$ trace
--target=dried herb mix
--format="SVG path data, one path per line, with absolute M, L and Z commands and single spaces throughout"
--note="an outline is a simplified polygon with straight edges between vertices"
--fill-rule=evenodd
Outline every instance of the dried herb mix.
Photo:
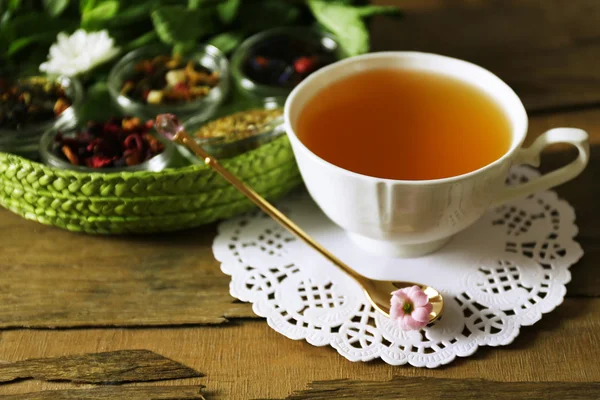
M 270 110 L 262 109 L 252 109 L 235 113 L 215 120 L 207 123 L 197 130 L 193 135 L 199 138 L 219 138 L 223 139 L 221 143 L 228 143 L 247 138 L 263 132 L 262 127 L 279 117 L 284 113 L 281 109 L 274 109 Z
M 71 106 L 71 102 L 67 96 L 63 87 L 58 83 L 42 77 L 35 77 L 19 80 L 15 80 L 0 76 L 0 129 L 19 130 L 25 129 L 29 125 L 51 121 L 61 115 L 65 110 Z
M 54 151 L 71 164 L 96 169 L 116 167 L 126 167 L 140 164 L 150 159 L 164 151 L 164 144 L 151 134 L 149 132 L 153 125 L 152 120 L 144 123 L 138 118 L 125 118 L 114 118 L 106 122 L 89 122 L 85 129 L 77 131 L 74 136 L 66 136 L 60 133 L 56 136 L 55 141 Z
M 171 57 L 166 55 L 140 61 L 134 67 L 133 75 L 123 83 L 120 93 L 135 100 L 149 104 L 175 104 L 189 102 L 207 96 L 213 88 L 220 83 L 220 72 L 210 70 L 192 60 L 185 62 L 178 56 Z

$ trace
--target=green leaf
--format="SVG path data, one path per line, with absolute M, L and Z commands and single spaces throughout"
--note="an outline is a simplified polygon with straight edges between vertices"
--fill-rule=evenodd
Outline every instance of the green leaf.
M 12 12 L 9 10 L 8 10 L 3 13 L 2 14 L 0 18 L 0 30 L 10 22 L 12 16 Z M 0 37 L 1 40 L 3 38 L 1 37 Z
M 101 3 L 96 5 L 92 8 L 87 10 L 82 13 L 82 26 L 87 29 L 93 30 L 94 29 L 99 29 L 104 21 L 108 21 L 112 19 L 117 13 L 119 9 L 120 4 L 118 0 L 106 0 Z
M 239 32 L 224 32 L 208 39 L 207 43 L 212 45 L 220 49 L 224 53 L 229 53 L 233 50 L 243 41 L 244 37 L 243 33 Z
M 318 22 L 337 36 L 341 45 L 350 56 L 366 53 L 369 49 L 369 33 L 358 9 L 354 7 L 340 3 L 332 3 L 322 0 L 309 0 L 309 6 Z
M 18 16 L 11 20 L 11 29 L 15 36 L 14 36 L 13 40 L 31 35 L 32 31 L 34 31 L 36 35 L 48 42 L 52 42 L 56 39 L 56 35 L 62 31 L 68 31 L 74 27 L 77 22 L 64 17 L 58 18 L 49 18 L 45 13 L 35 12 L 29 12 Z
M 11 42 L 9 47 L 7 51 L 7 56 L 11 56 L 40 39 L 40 35 L 34 35 L 30 36 L 17 39 Z
M 3 58 L 6 58 L 6 52 L 7 52 L 12 40 L 14 40 L 15 35 L 14 32 L 14 28 L 13 24 L 11 20 L 11 11 L 5 11 L 0 20 L 0 65 L 7 62 L 7 60 L 3 60 Z
M 195 9 L 197 9 L 207 1 L 208 0 L 188 0 L 188 8 L 192 10 Z
M 87 12 L 94 8 L 97 2 L 96 0 L 80 0 L 79 5 L 80 13 L 83 14 L 86 12 Z
M 190 10 L 183 6 L 163 6 L 152 12 L 151 17 L 156 31 L 159 37 L 164 43 L 172 45 L 182 42 L 194 41 L 204 36 L 217 32 L 217 25 L 215 22 L 216 13 L 214 8 L 207 8 Z
M 159 0 L 152 0 L 141 3 L 132 5 L 125 8 L 121 8 L 116 15 L 106 22 L 106 26 L 111 27 L 129 26 L 149 19 L 150 10 L 159 4 Z M 120 5 L 123 6 L 123 1 Z
M 94 84 L 95 85 L 90 86 L 86 93 L 84 102 L 79 113 L 79 118 L 83 121 L 98 120 L 105 120 L 116 115 L 120 115 L 120 112 L 111 99 L 106 82 L 102 81 Z
M 360 17 L 365 18 L 377 15 L 384 15 L 397 16 L 401 15 L 401 11 L 398 7 L 394 6 L 376 6 L 374 5 L 372 6 L 357 7 L 356 9 Z
M 260 1 L 248 1 L 242 2 L 238 13 L 242 30 L 248 32 L 254 32 L 293 24 L 298 21 L 299 17 L 302 15 L 299 7 L 280 0 L 262 0 Z
M 184 58 L 188 53 L 192 52 L 195 48 L 195 42 L 193 41 L 188 41 L 184 42 L 179 42 L 174 45 L 172 51 L 173 56 L 177 55 L 181 56 Z
M 225 24 L 228 25 L 234 21 L 238 13 L 241 4 L 241 0 L 226 0 L 218 5 L 217 8 L 221 21 Z
M 69 4 L 71 0 L 43 0 L 42 2 L 47 13 L 52 17 L 56 17 L 62 14 Z
M 144 34 L 129 42 L 124 48 L 125 51 L 129 51 L 145 46 L 158 40 L 158 36 L 155 31 L 151 31 Z
M 39 67 L 42 62 L 45 61 L 48 53 L 48 48 L 44 46 L 33 46 L 27 48 L 27 51 L 21 52 L 19 54 L 18 62 L 19 72 L 21 76 L 25 76 L 37 73 L 39 73 Z
M 373 1 L 369 0 L 338 0 L 338 2 L 348 5 L 355 6 L 362 6 L 370 4 Z M 337 0 L 333 0 L 335 1 Z
M 30 12 L 14 18 L 8 23 L 0 28 L 0 48 L 5 50 L 7 56 L 14 57 L 18 54 L 22 57 L 23 50 L 27 48 L 29 53 L 36 53 L 36 57 L 31 58 L 37 61 L 37 55 L 42 54 L 42 60 L 47 56 L 49 47 L 56 39 L 58 33 L 62 31 L 69 31 L 75 28 L 77 21 L 63 17 L 49 18 L 48 15 L 42 12 Z M 35 30 L 31 29 L 35 26 Z M 38 63 L 35 68 L 40 64 Z
M 8 5 L 7 9 L 11 11 L 16 11 L 21 7 L 22 1 L 20 0 L 8 0 Z
M 309 0 L 308 4 L 315 17 L 319 23 L 332 32 L 338 37 L 342 46 L 350 56 L 364 53 L 369 50 L 369 33 L 363 18 L 384 14 L 391 15 L 397 15 L 401 13 L 397 7 L 389 6 L 376 6 L 372 5 L 362 6 L 352 6 L 349 1 L 343 2 L 334 2 L 322 0 Z

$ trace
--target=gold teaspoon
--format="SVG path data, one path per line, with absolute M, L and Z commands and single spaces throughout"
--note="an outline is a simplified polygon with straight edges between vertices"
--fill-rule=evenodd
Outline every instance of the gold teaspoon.
M 352 278 L 361 286 L 365 294 L 375 309 L 389 318 L 390 314 L 390 307 L 391 293 L 399 289 L 418 285 L 428 297 L 433 309 L 428 317 L 430 323 L 436 320 L 443 311 L 444 300 L 441 294 L 433 287 L 413 282 L 376 280 L 364 277 L 356 272 L 313 239 L 297 225 L 266 200 L 228 171 L 219 162 L 200 147 L 192 137 L 187 133 L 174 115 L 168 114 L 159 114 L 156 119 L 156 128 L 159 133 L 171 140 L 185 146 L 204 160 L 207 165 L 218 173 L 266 213 L 288 230 L 314 249 Z

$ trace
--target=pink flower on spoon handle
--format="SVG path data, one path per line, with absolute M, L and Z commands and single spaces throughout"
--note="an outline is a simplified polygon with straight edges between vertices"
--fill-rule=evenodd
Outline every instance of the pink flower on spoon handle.
M 399 328 L 405 331 L 413 330 L 417 330 L 426 326 L 429 322 L 429 316 L 433 308 L 428 297 L 420 287 L 415 285 L 415 286 L 400 289 L 392 293 L 391 303 L 390 318 L 398 324 Z

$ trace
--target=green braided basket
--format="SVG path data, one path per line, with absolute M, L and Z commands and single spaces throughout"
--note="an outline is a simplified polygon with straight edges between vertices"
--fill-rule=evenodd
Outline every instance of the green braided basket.
M 0 153 L 0 204 L 27 219 L 73 231 L 101 234 L 142 233 L 179 230 L 203 225 L 247 211 L 253 207 L 252 203 L 221 177 L 205 165 L 195 165 L 159 172 L 83 173 L 53 168 L 10 154 Z M 224 166 L 263 196 L 271 200 L 281 197 L 302 182 L 287 136 L 283 136 L 256 149 L 222 162 Z

